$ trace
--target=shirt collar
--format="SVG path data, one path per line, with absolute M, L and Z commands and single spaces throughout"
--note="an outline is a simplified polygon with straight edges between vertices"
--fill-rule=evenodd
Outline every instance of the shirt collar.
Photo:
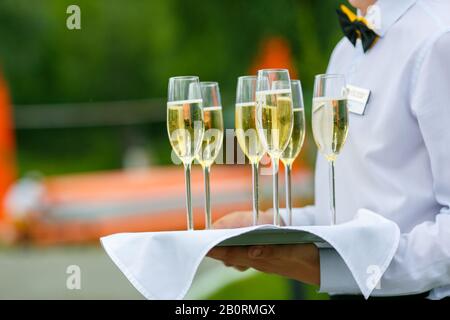
M 402 17 L 405 12 L 414 4 L 415 4 L 417 0 L 379 0 L 369 7 L 366 14 L 365 18 L 369 24 L 369 25 L 381 38 L 385 35 L 390 27 L 398 20 Z M 358 16 L 360 13 L 358 10 Z

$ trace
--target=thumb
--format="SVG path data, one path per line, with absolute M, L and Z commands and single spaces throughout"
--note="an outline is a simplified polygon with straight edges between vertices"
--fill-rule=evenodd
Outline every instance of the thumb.
M 272 248 L 269 246 L 250 246 L 248 250 L 248 254 L 249 258 L 254 259 L 263 259 L 270 258 L 272 255 Z

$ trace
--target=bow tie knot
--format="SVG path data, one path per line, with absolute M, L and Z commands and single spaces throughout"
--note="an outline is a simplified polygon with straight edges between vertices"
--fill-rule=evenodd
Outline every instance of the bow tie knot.
M 362 44 L 364 52 L 367 52 L 374 44 L 378 38 L 378 36 L 370 26 L 365 18 L 356 16 L 353 12 L 344 5 L 341 5 L 337 12 L 340 25 L 344 34 L 355 47 L 358 38 L 361 39 Z

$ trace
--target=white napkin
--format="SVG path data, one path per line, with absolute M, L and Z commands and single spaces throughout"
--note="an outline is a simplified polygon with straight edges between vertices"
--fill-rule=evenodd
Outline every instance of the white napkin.
M 140 293 L 148 299 L 182 299 L 188 291 L 198 267 L 200 263 L 210 249 L 224 240 L 248 232 L 258 229 L 278 228 L 271 225 L 261 225 L 243 228 L 231 229 L 185 231 L 130 233 L 115 234 L 101 238 L 101 243 L 108 254 L 113 261 Z M 306 226 L 284 227 L 289 229 L 309 232 L 318 236 L 326 241 L 338 252 L 345 262 L 353 275 L 364 297 L 368 298 L 382 276 L 392 259 L 398 246 L 400 234 L 398 226 L 393 222 L 369 210 L 361 209 L 352 221 L 334 226 Z M 375 266 L 377 272 L 373 272 Z

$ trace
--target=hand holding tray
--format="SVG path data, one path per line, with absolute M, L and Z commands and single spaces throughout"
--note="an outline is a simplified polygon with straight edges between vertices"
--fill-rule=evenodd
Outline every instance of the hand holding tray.
M 216 246 L 227 246 L 277 244 L 312 243 L 322 246 L 331 246 L 341 257 L 347 265 L 363 295 L 367 298 L 373 290 L 394 256 L 400 237 L 400 230 L 394 222 L 366 209 L 360 209 L 353 220 L 333 226 L 314 226 L 276 227 L 269 225 L 265 225 L 233 229 L 224 229 L 189 231 L 148 232 L 138 233 L 126 233 L 111 235 L 101 239 L 104 248 L 114 262 L 134 286 L 148 299 L 182 299 L 189 288 L 199 265 L 210 249 Z M 379 273 L 373 283 L 367 284 L 367 271 L 370 266 L 379 266 Z

